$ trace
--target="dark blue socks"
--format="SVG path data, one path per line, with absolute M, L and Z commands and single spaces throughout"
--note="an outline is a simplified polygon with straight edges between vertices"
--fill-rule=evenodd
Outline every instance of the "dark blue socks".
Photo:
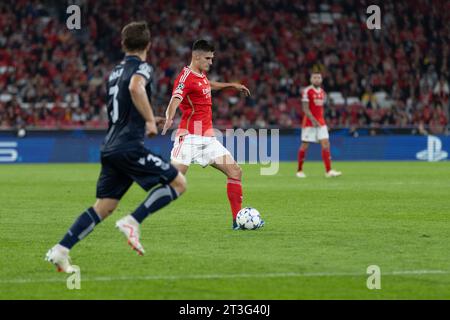
M 147 198 L 135 211 L 132 215 L 136 221 L 140 223 L 151 214 L 166 206 L 167 205 L 178 197 L 177 191 L 169 185 L 165 185 L 154 189 L 151 192 Z M 93 208 L 91 207 L 78 217 L 78 218 L 70 228 L 59 244 L 69 249 L 70 249 L 78 242 L 88 235 L 101 220 Z
M 136 221 L 140 223 L 149 215 L 164 207 L 174 200 L 178 197 L 177 191 L 169 185 L 165 185 L 159 187 L 152 190 L 148 197 L 135 211 L 132 215 Z
M 78 242 L 90 233 L 94 228 L 97 224 L 101 222 L 100 218 L 92 207 L 81 214 L 68 231 L 64 238 L 60 241 L 60 245 L 70 249 Z

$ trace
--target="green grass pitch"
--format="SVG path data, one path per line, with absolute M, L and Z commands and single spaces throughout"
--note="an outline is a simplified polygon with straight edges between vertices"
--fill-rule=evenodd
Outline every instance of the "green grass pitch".
M 282 163 L 278 175 L 261 177 L 258 165 L 244 165 L 244 205 L 258 208 L 267 224 L 263 229 L 255 231 L 232 231 L 229 205 L 226 198 L 225 177 L 215 169 L 193 166 L 188 173 L 188 191 L 183 197 L 145 221 L 142 228 L 142 242 L 147 252 L 144 257 L 137 256 L 126 244 L 125 238 L 114 227 L 115 221 L 135 208 L 147 195 L 135 185 L 124 198 L 115 214 L 100 225 L 71 251 L 72 262 L 81 267 L 81 290 L 69 290 L 66 286 L 66 274 L 57 273 L 54 267 L 44 261 L 45 252 L 59 240 L 78 215 L 94 202 L 95 184 L 99 171 L 99 164 L 37 165 L 0 165 L 0 299 L 428 299 L 450 299 L 450 169 L 448 163 L 376 162 L 341 162 L 334 165 L 345 174 L 337 179 L 325 179 L 321 162 L 307 162 L 305 168 L 308 178 L 302 181 L 295 177 L 296 163 Z M 369 290 L 366 286 L 368 265 L 378 265 L 381 269 L 381 290 Z

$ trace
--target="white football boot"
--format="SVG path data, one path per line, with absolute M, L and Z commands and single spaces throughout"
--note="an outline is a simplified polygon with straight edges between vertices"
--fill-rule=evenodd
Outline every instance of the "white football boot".
M 47 261 L 53 264 L 57 267 L 57 271 L 60 272 L 73 273 L 76 271 L 74 267 L 72 267 L 70 260 L 69 251 L 70 250 L 64 247 L 59 244 L 57 244 L 47 252 L 45 259 Z
M 331 170 L 326 173 L 325 172 L 325 177 L 328 178 L 337 177 L 342 175 L 342 172 L 333 170 Z
M 145 251 L 143 247 L 140 242 L 140 226 L 138 222 L 130 215 L 129 215 L 117 221 L 115 226 L 124 234 L 127 239 L 128 243 L 132 248 L 134 250 L 140 255 L 144 255 Z
M 304 172 L 302 171 L 300 171 L 296 173 L 296 176 L 299 178 L 306 178 L 306 176 Z

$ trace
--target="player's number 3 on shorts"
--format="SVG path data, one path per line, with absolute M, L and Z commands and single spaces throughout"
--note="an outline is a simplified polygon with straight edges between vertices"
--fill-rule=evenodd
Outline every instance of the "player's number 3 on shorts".
M 109 89 L 109 95 L 112 95 L 113 97 L 113 108 L 111 116 L 112 122 L 113 123 L 114 123 L 118 120 L 119 114 L 119 107 L 117 99 L 117 94 L 118 96 L 119 88 L 117 84 Z

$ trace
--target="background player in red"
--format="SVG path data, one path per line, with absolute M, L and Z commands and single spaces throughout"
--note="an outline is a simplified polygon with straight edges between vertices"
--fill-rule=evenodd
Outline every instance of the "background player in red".
M 336 177 L 341 175 L 343 173 L 331 169 L 331 159 L 329 138 L 328 129 L 324 117 L 324 105 L 326 98 L 326 92 L 321 88 L 322 82 L 322 75 L 318 72 L 312 72 L 310 80 L 312 84 L 304 89 L 302 95 L 302 100 L 303 110 L 305 114 L 302 125 L 302 143 L 298 152 L 298 168 L 297 177 L 302 178 L 307 177 L 303 171 L 303 165 L 310 142 L 315 143 L 320 143 L 322 148 L 322 157 L 326 170 L 325 177 Z
M 162 134 L 165 134 L 172 124 L 177 108 L 181 107 L 182 115 L 171 154 L 172 164 L 185 175 L 191 163 L 199 164 L 203 167 L 210 165 L 224 173 L 227 177 L 227 194 L 233 217 L 233 229 L 239 229 L 236 223 L 236 216 L 242 205 L 242 187 L 241 180 L 242 174 L 241 169 L 227 149 L 215 138 L 212 123 L 212 107 L 211 90 L 217 90 L 232 88 L 250 95 L 250 91 L 243 85 L 238 83 L 225 83 L 209 81 L 206 75 L 212 63 L 214 55 L 214 48 L 207 40 L 199 40 L 194 43 L 192 51 L 192 59 L 190 65 L 183 68 L 175 81 L 171 100 L 166 111 L 166 121 Z

